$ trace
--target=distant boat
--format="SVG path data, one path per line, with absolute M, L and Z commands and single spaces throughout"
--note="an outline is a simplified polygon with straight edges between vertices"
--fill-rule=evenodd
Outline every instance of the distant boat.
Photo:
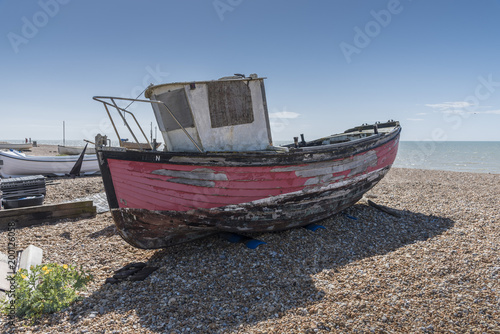
M 64 146 L 58 145 L 58 153 L 62 155 L 80 155 L 82 152 L 84 147 Z M 96 153 L 95 148 L 91 147 L 87 147 L 85 154 L 94 154 Z
M 58 154 L 63 155 L 80 155 L 85 147 L 81 146 L 83 147 L 75 146 L 66 146 L 64 145 L 65 141 L 65 123 L 63 120 L 63 145 L 58 145 Z M 85 154 L 95 154 L 95 148 L 85 146 L 86 148 Z
M 31 156 L 21 153 L 13 151 L 0 151 L 0 176 L 4 178 L 11 177 L 16 177 L 28 175 L 34 175 L 57 176 L 69 174 L 79 157 L 80 156 Z M 97 158 L 95 155 L 84 155 L 80 174 L 94 174 L 99 172 L 99 168 Z
M 12 149 L 20 151 L 23 150 L 28 150 L 32 148 L 32 143 L 25 143 L 19 144 L 4 142 L 0 142 L 0 149 Z

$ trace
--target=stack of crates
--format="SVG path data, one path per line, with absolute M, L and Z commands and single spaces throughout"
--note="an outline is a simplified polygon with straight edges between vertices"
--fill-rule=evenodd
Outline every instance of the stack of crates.
M 3 204 L 3 200 L 10 199 L 22 198 L 26 197 L 44 195 L 46 194 L 46 188 L 45 177 L 41 175 L 35 175 L 29 176 L 22 177 L 1 179 L 0 184 L 0 199 Z

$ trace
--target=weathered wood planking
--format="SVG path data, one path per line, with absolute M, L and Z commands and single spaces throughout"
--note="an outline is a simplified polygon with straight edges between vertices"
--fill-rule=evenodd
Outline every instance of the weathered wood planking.
M 80 201 L 82 202 L 77 202 L 49 205 L 45 205 L 21 208 L 2 210 L 0 210 L 0 229 L 7 229 L 10 222 L 16 222 L 16 228 L 31 226 L 48 222 L 53 222 L 61 219 L 86 218 L 92 217 L 96 215 L 96 207 L 94 206 L 92 201 Z
M 132 245 L 139 248 L 160 248 L 188 241 L 222 231 L 240 233 L 279 231 L 301 226 L 324 219 L 354 204 L 388 172 L 389 166 L 380 170 L 372 172 L 367 175 L 326 187 L 302 192 L 291 193 L 238 205 L 230 205 L 222 207 L 209 209 L 195 209 L 188 211 L 156 211 L 130 208 L 112 209 L 112 214 L 121 236 Z
M 396 124 L 392 132 L 383 135 L 377 134 L 357 140 L 349 145 L 339 144 L 293 149 L 288 152 L 211 152 L 207 153 L 145 152 L 102 150 L 98 154 L 109 204 L 119 233 L 129 243 L 138 248 L 161 248 L 219 232 L 249 233 L 282 230 L 301 226 L 324 219 L 354 204 L 388 172 L 396 156 L 399 142 L 400 127 Z

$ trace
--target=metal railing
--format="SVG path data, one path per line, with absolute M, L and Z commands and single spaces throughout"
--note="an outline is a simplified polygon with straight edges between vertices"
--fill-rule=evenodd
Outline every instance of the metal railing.
M 130 127 L 125 117 L 125 113 L 131 115 L 147 142 L 147 144 L 152 150 L 156 149 L 150 142 L 147 137 L 139 123 L 133 113 L 125 109 L 132 103 L 135 102 L 142 102 L 152 104 L 156 104 L 163 105 L 174 120 L 184 132 L 195 146 L 200 153 L 203 152 L 201 148 L 187 131 L 181 124 L 172 112 L 164 102 L 155 100 L 147 100 L 127 98 L 106 96 L 94 96 L 93 99 L 99 102 L 103 103 L 104 106 L 120 143 L 121 148 L 123 146 L 122 141 L 110 112 L 108 106 L 115 108 L 132 136 L 140 149 L 142 149 L 142 144 L 138 140 L 134 133 Z M 126 108 L 119 107 L 115 100 L 119 100 L 132 101 Z

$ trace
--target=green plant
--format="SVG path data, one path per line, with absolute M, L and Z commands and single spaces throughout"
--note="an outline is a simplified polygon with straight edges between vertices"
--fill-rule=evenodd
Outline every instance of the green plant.
M 29 271 L 25 269 L 20 269 L 13 277 L 16 286 L 14 299 L 14 303 L 16 311 L 16 316 L 35 320 L 43 314 L 57 312 L 67 307 L 76 300 L 81 298 L 78 294 L 80 290 L 85 289 L 86 285 L 93 279 L 92 275 L 84 271 L 83 268 L 77 269 L 76 266 L 60 265 L 53 263 L 48 264 L 32 266 Z M 2 311 L 6 311 L 5 304 Z

